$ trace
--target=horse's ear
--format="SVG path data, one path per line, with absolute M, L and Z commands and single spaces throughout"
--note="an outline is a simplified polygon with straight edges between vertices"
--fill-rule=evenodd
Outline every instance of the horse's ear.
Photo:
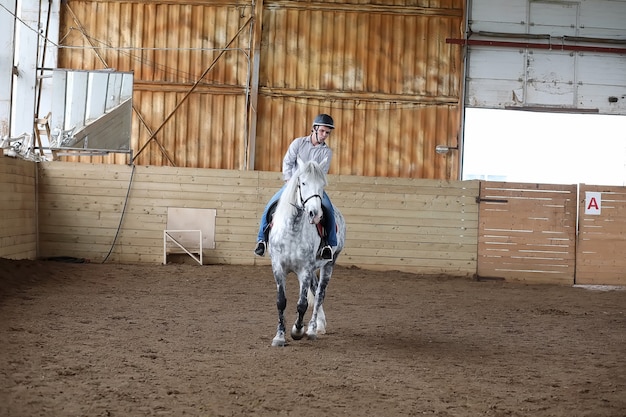
M 326 157 L 318 164 L 321 166 L 325 166 L 326 162 L 327 164 L 328 158 L 329 157 Z
M 298 170 L 300 170 L 305 164 L 303 160 L 301 159 L 299 155 L 297 157 L 297 161 L 296 165 Z

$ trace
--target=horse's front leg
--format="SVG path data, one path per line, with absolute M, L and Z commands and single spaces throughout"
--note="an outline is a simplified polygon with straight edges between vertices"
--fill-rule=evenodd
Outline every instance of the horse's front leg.
M 318 334 L 322 334 L 325 333 L 326 321 L 325 315 L 323 309 L 323 303 L 327 286 L 331 277 L 333 269 L 333 264 L 330 262 L 320 268 L 320 277 L 316 288 L 312 314 L 308 326 L 307 333 L 307 337 L 312 340 L 316 339 Z
M 304 316 L 308 307 L 308 303 L 307 296 L 312 278 L 310 272 L 301 272 L 298 276 L 300 284 L 300 292 L 297 304 L 297 317 L 291 331 L 291 337 L 295 340 L 301 340 L 305 333 L 304 326 Z
M 286 281 L 286 276 L 284 273 L 275 270 L 274 275 L 277 287 L 277 300 L 278 320 L 277 331 L 275 336 L 272 341 L 272 346 L 280 347 L 285 346 L 285 324 L 284 313 L 287 303 L 285 291 Z

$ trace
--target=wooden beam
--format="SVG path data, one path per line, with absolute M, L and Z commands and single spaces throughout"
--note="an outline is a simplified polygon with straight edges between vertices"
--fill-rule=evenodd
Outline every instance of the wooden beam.
M 286 8 L 312 11 L 317 10 L 322 11 L 335 12 L 339 11 L 344 12 L 367 13 L 380 14 L 394 14 L 408 16 L 432 16 L 436 17 L 441 16 L 463 16 L 463 8 L 457 8 L 416 7 L 390 5 L 364 4 L 334 3 L 329 3 L 302 1 L 282 0 L 273 0 L 264 2 L 267 7 L 278 8 Z
M 250 76 L 250 92 L 247 113 L 249 130 L 247 140 L 247 146 L 245 146 L 246 163 L 244 169 L 251 170 L 255 169 L 256 130 L 258 113 L 257 109 L 259 92 L 259 79 L 261 52 L 262 28 L 264 0 L 257 0 L 254 5 L 253 18 L 252 62 L 252 70 Z

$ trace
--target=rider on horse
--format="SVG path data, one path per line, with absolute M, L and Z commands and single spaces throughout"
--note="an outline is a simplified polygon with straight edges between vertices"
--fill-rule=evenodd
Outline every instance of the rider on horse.
M 283 179 L 287 182 L 297 169 L 297 161 L 298 157 L 304 162 L 314 160 L 322 166 L 325 174 L 328 174 L 333 152 L 325 142 L 334 128 L 334 122 L 331 116 L 324 114 L 320 114 L 314 118 L 310 135 L 294 139 L 290 145 L 283 159 Z M 332 259 L 334 249 L 337 245 L 335 218 L 333 206 L 326 192 L 324 192 L 322 203 L 325 213 L 324 220 L 326 235 L 323 239 L 321 255 L 321 259 Z M 278 201 L 284 189 L 284 185 L 270 200 L 266 206 L 262 216 L 258 236 L 258 240 L 254 253 L 259 256 L 264 256 L 268 239 L 270 225 L 267 218 L 269 209 Z

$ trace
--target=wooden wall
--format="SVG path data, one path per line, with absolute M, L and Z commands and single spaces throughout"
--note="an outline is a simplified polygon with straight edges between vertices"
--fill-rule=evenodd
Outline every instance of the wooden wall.
M 0 207 L 0 257 L 12 259 L 34 259 L 37 255 L 37 206 L 36 189 L 37 169 L 38 165 L 34 162 L 11 158 L 2 156 L 2 150 L 0 150 Z
M 223 0 L 202 3 L 196 0 L 171 0 L 164 2 L 141 0 L 68 0 L 61 6 L 61 45 L 58 67 L 78 69 L 113 69 L 135 72 L 132 148 L 136 165 L 146 165 L 268 171 L 279 172 L 282 158 L 292 138 L 308 134 L 315 114 L 328 112 L 335 118 L 337 127 L 329 143 L 335 151 L 330 174 L 400 178 L 457 179 L 459 172 L 459 152 L 441 155 L 435 153 L 436 144 L 457 146 L 460 134 L 463 61 L 460 47 L 446 43 L 446 38 L 458 38 L 463 30 L 465 0 L 411 0 L 349 1 Z M 73 161 L 127 163 L 125 155 L 63 158 Z
M 423 180 L 341 175 L 330 175 L 328 193 L 345 216 L 348 226 L 346 248 L 338 262 L 342 265 L 377 270 L 494 278 L 535 283 L 614 285 L 626 285 L 623 231 L 626 187 L 580 185 L 576 209 L 576 185 L 527 184 L 468 181 Z M 138 263 L 161 263 L 163 259 L 163 231 L 166 227 L 168 208 L 214 209 L 217 214 L 215 221 L 215 249 L 204 249 L 204 264 L 269 265 L 269 259 L 255 257 L 252 252 L 255 243 L 259 217 L 265 204 L 282 182 L 278 173 L 271 172 L 53 162 L 37 163 L 0 156 L 0 190 L 5 197 L 1 201 L 4 216 L 0 220 L 0 257 L 33 259 L 59 256 L 85 258 L 93 262 Z M 600 193 L 602 209 L 599 214 L 584 214 L 586 191 Z M 575 217 L 577 211 L 580 232 L 576 234 Z
M 576 258 L 577 185 L 569 185 L 496 182 L 481 182 L 480 191 L 480 198 L 478 246 L 478 276 L 482 278 L 516 280 L 531 282 L 545 282 L 548 276 L 551 283 L 573 284 L 575 280 Z
M 282 183 L 279 173 L 253 171 L 213 170 L 186 168 L 91 164 L 63 162 L 41 163 L 39 191 L 40 257 L 68 256 L 88 259 L 93 262 L 158 263 L 163 261 L 163 231 L 166 227 L 168 207 L 211 208 L 217 211 L 215 233 L 216 248 L 204 250 L 204 264 L 254 264 L 269 265 L 269 259 L 255 257 L 253 252 L 260 215 L 266 203 Z M 328 191 L 332 200 L 342 211 L 348 225 L 346 249 L 339 262 L 343 265 L 378 270 L 393 270 L 472 277 L 476 270 L 477 210 L 475 199 L 478 188 L 477 182 L 375 178 L 330 175 Z
M 579 202 L 579 232 L 577 246 L 576 283 L 583 285 L 626 285 L 626 187 L 581 184 Z M 599 209 L 592 214 L 586 214 L 587 192 L 598 193 L 599 197 L 597 201 Z

